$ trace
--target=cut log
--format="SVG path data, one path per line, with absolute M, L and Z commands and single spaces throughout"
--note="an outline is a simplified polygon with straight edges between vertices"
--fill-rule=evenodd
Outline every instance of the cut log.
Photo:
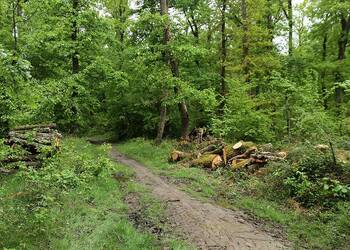
M 28 130 L 43 129 L 57 129 L 57 125 L 55 124 L 40 124 L 36 125 L 27 125 L 15 127 L 13 130 L 16 131 Z
M 328 145 L 322 144 L 318 144 L 320 145 L 316 145 L 315 148 L 315 149 L 319 150 L 323 152 L 327 152 L 331 149 L 330 148 Z
M 209 145 L 204 148 L 200 149 L 198 153 L 203 154 L 216 154 L 211 152 L 214 152 L 218 151 L 220 152 L 224 146 L 224 143 L 215 143 L 214 145 L 214 143 Z
M 281 160 L 285 160 L 287 156 L 287 153 L 285 152 L 274 153 L 268 152 L 259 152 L 252 154 L 251 157 L 257 160 L 277 161 Z
M 171 153 L 170 157 L 169 158 L 169 162 L 176 162 L 186 159 L 190 159 L 192 156 L 192 154 L 190 153 L 183 152 L 175 150 L 174 149 Z
M 233 146 L 234 145 L 227 145 L 223 148 L 225 149 L 223 150 L 226 155 L 226 160 L 227 162 L 230 158 L 231 159 L 239 154 L 239 151 L 234 149 Z
M 231 164 L 231 168 L 234 170 L 242 169 L 242 168 L 246 167 L 251 164 L 251 160 L 249 159 L 234 159 Z
M 0 160 L 0 163 L 6 164 L 10 163 L 21 162 L 29 162 L 36 161 L 37 159 L 37 155 L 27 155 L 29 156 L 25 156 L 19 157 L 19 156 L 11 158 L 13 157 L 10 157 L 2 160 Z
M 1 168 L 0 166 L 0 174 L 8 175 L 13 174 L 18 170 L 15 169 L 9 169 Z
M 235 160 L 236 159 L 245 159 L 250 158 L 251 155 L 257 151 L 257 148 L 254 146 L 252 147 L 247 150 L 242 154 L 238 155 L 232 158 Z
M 29 142 L 26 140 L 18 138 L 10 138 L 5 141 L 6 146 L 7 145 L 12 146 L 18 145 L 24 148 L 25 149 L 27 149 L 30 153 L 35 154 L 39 152 L 40 150 L 40 149 L 45 145 L 34 142 Z
M 214 170 L 221 166 L 223 164 L 223 160 L 221 156 L 216 154 L 206 154 L 204 155 L 203 155 L 199 158 L 191 161 L 190 165 L 193 166 L 201 166 L 206 168 L 210 168 Z
M 234 145 L 233 144 L 233 149 L 236 150 L 242 147 L 243 145 L 243 141 L 239 141 L 239 142 Z
M 336 150 L 336 156 L 339 161 L 343 163 L 348 163 L 350 160 L 350 151 L 344 150 Z
M 243 153 L 248 150 L 248 149 L 256 146 L 253 142 L 249 142 L 241 141 L 239 142 L 234 145 L 233 144 L 233 149 L 236 150 L 240 151 L 240 154 Z
M 222 145 L 217 145 L 217 147 L 211 151 L 209 152 L 204 153 L 206 154 L 221 154 L 219 155 L 223 154 L 223 150 L 225 146 L 224 144 L 220 144 Z
M 222 156 L 223 154 L 222 158 L 223 156 L 224 165 L 226 166 L 228 162 L 227 159 L 227 150 L 226 146 L 225 146 L 222 151 Z

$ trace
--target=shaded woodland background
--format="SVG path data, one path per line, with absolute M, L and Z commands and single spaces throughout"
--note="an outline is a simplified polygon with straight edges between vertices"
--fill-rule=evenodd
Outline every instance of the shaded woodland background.
M 194 127 L 206 127 L 217 136 L 232 140 L 241 139 L 259 141 L 291 141 L 339 138 L 350 134 L 350 107 L 349 103 L 350 77 L 348 42 L 350 27 L 350 2 L 343 0 L 306 0 L 300 4 L 293 4 L 291 0 L 194 0 L 160 1 L 148 0 L 130 3 L 125 0 L 3 0 L 0 4 L 0 121 L 2 134 L 12 126 L 29 123 L 56 122 L 63 131 L 71 133 L 100 133 L 111 131 L 120 139 L 140 136 L 153 137 L 186 137 Z

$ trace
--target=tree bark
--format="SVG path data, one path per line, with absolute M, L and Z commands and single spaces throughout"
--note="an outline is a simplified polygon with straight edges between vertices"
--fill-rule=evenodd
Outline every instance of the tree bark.
M 285 105 L 286 119 L 286 123 L 288 139 L 289 143 L 291 140 L 291 112 L 289 102 L 289 96 L 290 95 L 286 94 L 285 99 Z
M 220 74 L 221 80 L 220 93 L 222 97 L 220 108 L 222 114 L 226 103 L 227 90 L 226 79 L 226 70 L 227 50 L 227 45 L 226 24 L 226 16 L 227 0 L 222 0 L 221 19 L 221 65 Z
M 17 54 L 18 46 L 18 33 L 17 16 L 18 10 L 19 0 L 12 2 L 12 24 L 13 42 L 13 50 L 15 56 Z
M 273 45 L 274 31 L 273 14 L 272 5 L 272 0 L 267 0 L 267 13 L 266 17 L 268 33 L 268 40 L 269 42 L 268 49 L 271 50 L 273 49 Z
M 338 41 L 338 61 L 340 65 L 342 64 L 345 58 L 347 46 L 348 44 L 348 39 L 350 28 L 350 14 L 347 20 L 345 17 L 342 17 L 340 22 L 341 24 L 341 33 L 340 37 Z M 344 93 L 344 89 L 338 86 L 336 86 L 335 91 L 335 100 L 337 105 L 339 106 L 343 99 Z M 336 82 L 343 82 L 344 78 L 342 74 L 340 69 L 338 69 L 335 74 L 335 78 Z
M 293 45 L 293 26 L 294 22 L 293 17 L 293 9 L 292 0 L 288 0 L 288 28 L 289 26 L 288 33 L 289 33 L 288 38 L 289 36 L 288 40 L 289 46 L 288 45 L 289 51 L 289 55 L 292 55 L 293 53 L 294 48 Z
M 18 17 L 22 17 L 22 11 L 21 0 L 13 0 L 12 3 L 12 26 L 13 45 L 13 53 L 15 56 L 18 52 L 19 48 L 18 43 L 19 45 L 19 31 L 18 22 L 19 24 Z M 14 61 L 15 63 L 15 58 Z
M 249 40 L 248 31 L 249 31 L 248 24 L 248 15 L 247 4 L 246 0 L 242 0 L 241 2 L 242 22 L 243 35 L 242 40 L 242 57 L 243 71 L 245 78 L 245 82 L 248 83 L 250 82 L 250 73 L 248 57 L 249 53 Z M 251 89 L 251 94 L 253 94 L 252 91 Z
M 185 102 L 186 101 L 182 101 L 178 103 L 178 107 L 180 112 L 182 125 L 181 132 L 181 139 L 186 140 L 190 139 L 189 138 L 189 132 L 190 134 L 189 127 L 190 123 L 189 122 L 189 115 L 187 106 Z M 164 52 L 164 57 L 167 64 L 169 64 L 173 75 L 173 77 L 178 78 L 179 76 L 179 69 L 177 61 L 175 59 L 171 53 L 167 48 L 165 54 Z M 169 15 L 169 9 L 168 0 L 160 0 L 161 11 L 161 15 Z M 164 45 L 167 45 L 169 43 L 171 35 L 170 32 L 169 24 L 166 24 L 164 30 Z M 178 94 L 180 90 L 178 86 L 174 86 L 174 91 L 176 95 Z
M 161 104 L 160 111 L 160 120 L 159 122 L 157 135 L 156 140 L 156 144 L 160 144 L 163 138 L 166 121 L 167 113 L 167 107 L 163 104 Z
M 325 109 L 328 109 L 327 96 L 327 91 L 325 83 L 326 69 L 323 67 L 321 74 L 321 89 L 323 100 L 323 105 Z M 325 64 L 327 57 L 327 48 L 328 36 L 327 32 L 324 36 L 322 47 L 322 60 Z
M 189 25 L 192 35 L 194 36 L 196 45 L 200 44 L 199 43 L 199 28 L 196 20 L 193 14 L 192 10 L 190 10 L 190 13 L 186 13 L 188 12 L 185 10 L 183 11 L 186 19 Z M 200 62 L 198 58 L 195 58 L 195 62 L 198 68 L 199 66 L 200 68 Z
M 156 144 L 160 144 L 162 141 L 164 135 L 164 131 L 166 122 L 167 112 L 167 108 L 161 101 L 160 106 L 160 119 L 159 119 L 157 135 L 156 140 Z M 167 0 L 160 0 L 160 14 L 163 15 L 167 15 L 168 11 L 168 9 Z M 167 24 L 164 28 L 163 39 L 163 43 L 165 46 L 168 42 L 169 38 L 169 28 Z M 166 52 L 163 52 L 162 55 L 163 55 L 163 59 L 165 63 L 168 63 Z M 167 96 L 167 92 L 165 89 L 164 94 L 164 96 Z
M 79 0 L 72 0 L 72 6 L 73 10 L 72 15 L 72 29 L 71 38 L 73 46 L 72 59 L 72 72 L 73 74 L 77 74 L 79 71 L 80 66 L 79 63 L 79 54 L 77 50 L 78 31 L 78 27 L 77 20 L 79 8 Z

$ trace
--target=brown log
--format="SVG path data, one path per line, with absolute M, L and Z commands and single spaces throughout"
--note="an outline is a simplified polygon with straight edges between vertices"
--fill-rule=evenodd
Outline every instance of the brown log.
M 13 130 L 16 131 L 29 130 L 40 129 L 44 129 L 42 128 L 46 129 L 48 128 L 51 129 L 56 129 L 57 127 L 57 125 L 55 124 L 39 124 L 35 125 L 27 125 L 15 127 Z
M 231 168 L 234 170 L 236 170 L 241 169 L 250 165 L 251 164 L 251 160 L 249 159 L 234 159 L 231 164 Z
M 250 158 L 251 155 L 257 151 L 257 147 L 254 146 L 252 147 L 247 150 L 242 154 L 238 155 L 232 158 L 235 160 L 238 159 L 246 159 Z
M 217 145 L 216 148 L 211 151 L 203 153 L 206 154 L 218 154 L 222 155 L 223 154 L 223 150 L 225 147 L 225 145 L 223 144 L 219 144 L 221 145 Z
M 203 154 L 214 151 L 221 147 L 223 145 L 221 144 L 211 144 L 207 146 L 206 147 L 199 150 L 199 153 L 202 154 Z
M 49 133 L 26 132 L 25 133 L 13 131 L 10 131 L 8 137 L 9 135 L 9 139 L 17 140 L 16 139 L 31 141 L 34 142 L 41 144 L 47 145 L 51 145 L 53 141 L 57 138 L 61 138 L 63 136 L 57 132 Z
M 222 155 L 224 163 L 225 167 L 226 166 L 228 162 L 227 161 L 227 150 L 226 146 L 225 146 L 222 151 Z
M 37 159 L 37 155 L 30 155 L 26 156 L 20 156 L 12 158 L 8 158 L 1 160 L 0 159 L 0 163 L 6 164 L 10 163 L 21 162 L 27 162 L 36 161 Z
M 176 150 L 173 150 L 170 155 L 169 160 L 169 162 L 177 162 L 182 160 L 191 158 L 192 156 L 192 154 L 190 153 L 188 153 Z
M 18 138 L 10 138 L 5 141 L 6 146 L 7 145 L 11 145 L 9 146 L 15 145 L 19 145 L 23 147 L 34 149 L 40 149 L 43 145 L 40 144 L 35 142 L 28 142 L 27 140 Z
M 233 145 L 227 145 L 223 148 L 225 149 L 223 150 L 226 155 L 226 160 L 227 162 L 230 158 L 231 159 L 239 154 L 239 151 L 234 149 L 233 150 Z
M 9 175 L 14 173 L 18 170 L 14 169 L 10 169 L 0 168 L 0 174 Z
M 287 153 L 285 152 L 272 153 L 270 152 L 258 152 L 253 154 L 252 153 L 251 157 L 257 160 L 275 161 L 283 160 L 287 157 Z
M 223 165 L 223 160 L 221 156 L 216 154 L 206 154 L 201 156 L 197 159 L 191 161 L 190 165 L 193 166 L 202 166 L 206 168 L 210 168 L 214 170 Z
M 248 149 L 257 146 L 252 142 L 239 141 L 239 142 L 234 145 L 233 144 L 233 148 L 234 150 L 238 150 L 242 153 L 243 153 L 248 150 Z

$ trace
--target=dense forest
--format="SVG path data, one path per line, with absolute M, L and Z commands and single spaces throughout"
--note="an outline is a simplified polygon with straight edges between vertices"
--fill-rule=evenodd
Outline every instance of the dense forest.
M 90 145 L 92 136 L 119 143 L 118 150 L 150 166 L 158 174 L 188 185 L 186 191 L 248 211 L 259 219 L 283 225 L 284 235 L 297 249 L 347 249 L 350 235 L 350 0 L 0 0 L 0 215 L 7 218 L 0 222 L 0 247 L 15 249 L 187 249 L 182 242 L 151 237 L 113 213 L 125 205 L 125 194 L 141 192 L 130 180 L 134 178 L 127 167 L 112 162 L 107 151 L 112 148 Z M 169 153 L 177 152 L 182 158 L 199 157 L 209 145 L 214 158 L 221 154 L 220 160 L 211 173 L 200 168 L 189 168 L 188 164 L 168 164 Z M 239 162 L 255 153 L 254 165 L 263 164 L 264 173 L 255 170 L 240 171 L 248 166 L 233 166 L 235 171 L 227 167 L 227 149 L 239 150 L 231 157 Z M 140 204 L 148 204 L 142 216 L 156 221 L 144 223 L 148 225 L 163 224 L 157 203 L 146 195 Z M 8 167 L 24 154 L 16 151 L 21 143 L 35 155 L 23 156 L 33 164 L 33 158 L 45 167 L 37 169 L 35 164 Z M 95 229 L 77 215 L 83 210 L 92 225 L 99 224 L 100 215 L 94 214 L 104 210 L 100 229 Z M 95 236 L 92 238 L 74 238 L 80 225 Z M 108 199 L 112 189 L 117 191 L 117 204 Z M 73 210 L 70 206 L 72 200 L 79 200 Z M 203 164 L 192 159 L 191 167 Z M 109 178 L 113 174 L 117 184 Z
M 270 0 L 248 1 L 213 1 L 207 0 L 162 2 L 149 0 L 141 3 L 118 0 L 104 1 L 83 0 L 69 1 L 7 1 L 1 1 L 0 37 L 1 48 L 1 130 L 6 131 L 10 125 L 46 121 L 56 122 L 62 130 L 72 133 L 84 133 L 92 130 L 113 131 L 118 138 L 145 136 L 160 139 L 165 136 L 186 138 L 194 127 L 206 127 L 218 136 L 233 139 L 247 139 L 257 141 L 292 141 L 333 136 L 349 136 L 349 78 L 348 41 L 350 29 L 349 3 L 345 1 L 307 1 L 292 5 L 292 1 Z

